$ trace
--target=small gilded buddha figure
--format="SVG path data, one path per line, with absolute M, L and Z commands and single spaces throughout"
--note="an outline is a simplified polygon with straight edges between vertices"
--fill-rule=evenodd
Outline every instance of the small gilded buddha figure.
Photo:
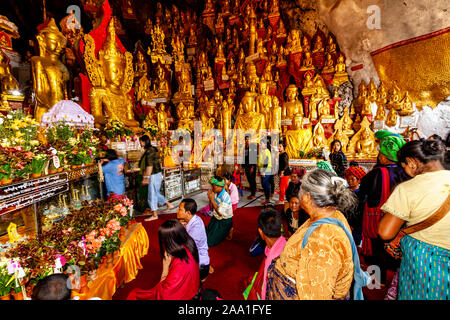
M 164 104 L 160 104 L 159 107 L 159 111 L 157 111 L 157 121 L 159 129 L 162 132 L 164 132 L 168 130 L 168 119 L 167 121 L 168 116 L 166 111 L 165 110 L 165 106 Z
M 304 59 L 302 63 L 302 68 L 301 66 L 300 71 L 314 70 L 315 68 L 313 64 L 313 60 L 310 52 L 305 52 L 305 54 Z
M 316 89 L 316 94 L 318 98 L 323 99 L 329 99 L 330 97 L 330 96 L 325 83 L 323 79 L 320 74 L 317 74 L 314 78 L 314 86 Z
M 398 113 L 397 112 L 394 108 L 390 108 L 388 114 L 386 118 L 385 124 L 390 127 L 392 127 L 396 126 L 398 117 Z
M 188 43 L 188 47 L 196 47 L 197 45 L 197 36 L 195 31 L 194 28 L 190 28 L 189 33 Z
M 399 87 L 398 87 L 396 82 L 394 81 L 393 87 L 392 87 L 388 96 L 388 108 L 390 108 L 394 109 L 398 111 L 401 110 L 401 106 L 400 102 L 401 98 L 400 91 Z
M 303 129 L 303 118 L 301 114 L 296 114 L 293 118 L 292 129 L 285 131 L 286 143 L 286 151 L 290 159 L 300 159 L 300 151 L 307 153 L 312 149 L 313 145 L 313 136 L 310 125 L 305 129 Z
M 358 91 L 357 104 L 361 106 L 363 105 L 365 101 L 368 97 L 368 89 L 366 84 L 363 79 L 358 88 Z
M 221 113 L 221 118 L 220 116 L 221 123 L 220 127 L 221 127 L 224 141 L 228 141 L 228 140 L 231 136 L 231 130 L 232 126 L 231 120 L 232 122 L 232 117 L 234 106 L 227 103 L 227 101 L 222 102 Z
M 152 99 L 153 98 L 169 98 L 169 92 L 170 94 L 169 88 L 169 84 L 165 77 L 165 73 L 162 66 L 159 63 L 156 70 L 157 72 L 157 78 L 154 82 L 154 89 L 151 94 Z
M 272 69 L 272 65 L 271 63 L 267 63 L 264 69 L 263 73 L 261 77 L 261 81 L 264 81 L 268 83 L 269 84 L 273 85 L 275 84 L 273 80 Z
M 187 130 L 191 132 L 193 132 L 194 128 L 194 123 L 191 118 L 190 120 L 189 113 L 189 111 L 187 107 L 183 107 L 180 111 L 180 119 L 178 125 L 178 129 L 182 129 Z M 177 107 L 180 108 L 180 106 Z
M 39 56 L 35 56 L 31 58 L 31 63 L 33 82 L 33 87 L 37 103 L 35 109 L 35 119 L 41 122 L 42 115 L 48 111 L 56 103 L 67 98 L 67 83 L 69 80 L 69 72 L 67 68 L 59 59 L 59 57 L 66 45 L 66 39 L 57 27 L 53 18 L 52 18 L 46 27 L 40 31 L 36 37 L 39 45 Z
M 400 102 L 401 106 L 401 110 L 399 111 L 398 112 L 400 116 L 408 116 L 414 113 L 413 103 L 409 96 L 409 94 L 407 90 L 404 97 Z
M 346 153 L 347 151 L 347 146 L 349 142 L 349 139 L 347 135 L 343 133 L 343 128 L 342 119 L 337 119 L 334 125 L 334 130 L 335 130 L 332 136 L 328 139 L 329 146 L 331 149 L 331 144 L 334 140 L 338 140 L 341 142 L 342 152 Z
M 228 71 L 226 72 L 229 78 L 235 81 L 237 80 L 237 75 L 236 66 L 233 58 L 231 56 L 228 65 Z
M 317 53 L 324 52 L 325 50 L 323 45 L 323 41 L 321 36 L 317 36 L 315 41 L 314 46 L 312 53 Z
M 317 109 L 319 119 L 332 119 L 336 118 L 331 113 L 330 106 L 327 100 L 324 99 L 318 104 Z
M 344 62 L 344 58 L 341 54 L 337 59 L 337 63 L 335 67 L 335 74 L 332 83 L 332 85 L 338 87 L 349 80 L 348 74 L 346 71 L 346 66 Z
M 365 99 L 365 100 L 362 107 L 361 114 L 362 115 L 372 115 L 372 111 L 371 104 L 369 99 Z
M 330 53 L 327 53 L 326 58 L 325 64 L 323 70 L 322 68 L 322 73 L 333 73 L 335 70 L 334 66 L 334 62 Z
M 271 117 L 272 101 L 272 97 L 268 94 L 269 90 L 267 82 L 263 81 L 262 80 L 259 84 L 259 94 L 256 98 L 256 112 L 257 112 L 263 115 L 265 119 L 265 127 L 270 129 Z
M 180 75 L 178 83 L 178 92 L 175 93 L 174 96 L 175 99 L 182 98 L 191 98 L 192 96 L 191 87 L 190 66 L 188 63 L 184 63 L 181 69 Z
M 300 30 L 296 29 L 292 29 L 290 33 L 287 40 L 286 49 L 287 53 L 294 54 L 302 51 L 301 41 L 300 37 Z M 312 61 L 311 59 L 311 63 L 312 65 Z
M 287 35 L 287 31 L 284 24 L 282 19 L 280 19 L 276 34 L 276 38 L 285 38 Z
M 314 128 L 312 141 L 314 149 L 323 148 L 328 148 L 327 141 L 327 140 L 325 137 L 325 132 L 321 122 L 318 122 L 315 126 Z
M 336 52 L 336 45 L 332 36 L 330 35 L 329 34 L 327 45 L 326 52 L 332 55 L 334 55 Z
M 306 35 L 304 35 L 302 39 L 302 48 L 304 52 L 310 52 L 311 50 L 311 46 L 309 41 Z
M 342 118 L 342 132 L 348 136 L 352 136 L 354 134 L 354 130 L 352 128 L 353 121 L 350 117 L 348 111 L 349 111 L 347 106 L 344 109 L 344 114 Z
M 303 96 L 309 96 L 314 94 L 316 90 L 314 85 L 314 81 L 312 80 L 312 76 L 311 72 L 306 72 L 304 76 L 303 86 L 302 93 Z
M 259 142 L 259 131 L 266 129 L 264 116 L 261 114 L 255 111 L 256 103 L 253 94 L 247 91 L 241 101 L 240 109 L 242 110 L 242 113 L 238 115 L 235 124 L 234 129 L 237 130 L 239 129 L 245 131 L 254 129 L 257 135 L 257 139 Z
M 366 127 L 362 129 L 361 128 L 362 132 L 360 134 L 359 139 L 356 144 L 355 150 L 356 152 L 356 156 L 359 158 L 369 158 L 376 157 L 377 155 L 376 145 L 375 138 L 373 132 L 368 128 L 370 127 Z
M 377 110 L 375 118 L 376 121 L 384 121 L 386 120 L 386 116 L 385 109 L 384 105 L 380 104 L 377 104 Z
M 110 20 L 107 37 L 103 47 L 98 54 L 99 60 L 95 56 L 95 43 L 93 38 L 89 35 L 85 35 L 84 39 L 86 43 L 84 55 L 84 59 L 89 78 L 93 86 L 89 94 L 91 106 L 91 111 L 96 123 L 102 125 L 107 123 L 108 119 L 113 120 L 119 120 L 132 129 L 138 129 L 139 123 L 134 119 L 133 106 L 133 101 L 130 95 L 128 94 L 133 84 L 133 80 L 134 76 L 132 62 L 132 55 L 128 52 L 122 54 L 116 42 L 116 36 L 114 26 L 114 20 Z
M 281 125 L 282 113 L 282 109 L 279 103 L 279 99 L 275 96 L 273 96 L 272 99 L 271 120 L 269 127 L 269 129 L 273 132 L 280 132 L 281 134 Z
M 259 36 L 257 40 L 257 44 L 256 53 L 260 54 L 259 55 L 259 59 L 260 57 L 262 59 L 267 58 L 267 50 L 264 44 L 264 39 L 260 37 Z
M 287 63 L 286 59 L 285 58 L 285 53 L 286 53 L 284 48 L 281 44 L 278 50 L 277 57 L 277 61 L 276 65 L 279 66 L 286 65 Z
M 368 97 L 369 101 L 373 103 L 377 101 L 378 99 L 378 92 L 375 83 L 371 80 L 368 87 Z
M 291 84 L 286 88 L 286 92 L 287 100 L 283 105 L 282 108 L 282 120 L 292 120 L 293 116 L 297 114 L 303 115 L 304 114 L 302 101 L 298 100 L 298 89 L 295 85 Z
M 223 48 L 223 43 L 221 42 L 219 42 L 216 55 L 215 62 L 217 63 L 222 62 L 226 62 L 226 60 Z
M 379 85 L 378 90 L 377 96 L 378 98 L 376 102 L 378 106 L 386 107 L 388 101 L 387 96 L 387 92 L 383 83 L 380 83 L 380 87 Z

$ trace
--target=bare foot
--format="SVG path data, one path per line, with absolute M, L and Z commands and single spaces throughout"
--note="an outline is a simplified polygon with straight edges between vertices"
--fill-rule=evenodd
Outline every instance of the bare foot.
M 210 274 L 214 273 L 214 269 L 210 264 L 209 274 Z
M 165 213 L 169 212 L 170 210 L 174 209 L 174 206 L 169 203 L 168 202 L 167 207 L 165 210 L 162 211 Z
M 158 218 L 158 216 L 151 216 L 148 218 L 147 218 L 143 220 L 147 222 L 150 221 L 157 220 Z
M 246 198 L 249 200 L 251 200 L 255 198 L 255 196 L 251 195 Z
M 284 204 L 284 201 L 279 200 L 277 203 L 278 204 Z

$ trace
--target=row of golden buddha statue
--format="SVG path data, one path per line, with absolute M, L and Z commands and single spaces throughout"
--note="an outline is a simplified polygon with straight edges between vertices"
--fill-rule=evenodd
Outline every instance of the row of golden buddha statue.
M 248 32 L 249 54 L 269 57 L 261 77 L 257 73 L 254 61 L 247 61 L 238 34 L 229 42 L 217 41 L 215 62 L 228 62 L 228 70 L 224 65 L 220 72 L 221 76 L 228 76 L 229 85 L 225 99 L 214 84 L 214 94 L 210 99 L 205 92 L 205 83 L 214 79 L 214 69 L 209 65 L 208 50 L 198 50 L 190 63 L 185 60 L 185 39 L 175 33 L 171 38 L 172 54 L 167 54 L 164 30 L 160 19 L 149 29 L 152 43 L 147 52 L 137 51 L 134 67 L 131 53 L 121 51 L 117 43 L 114 19 L 109 22 L 106 40 L 102 48 L 96 48 L 94 39 L 88 35 L 84 35 L 85 50 L 83 56 L 87 74 L 92 85 L 89 94 L 90 106 L 97 125 L 101 126 L 111 119 L 121 120 L 126 126 L 137 130 L 139 126 L 133 115 L 133 106 L 135 102 L 129 93 L 134 84 L 136 101 L 166 99 L 148 114 L 147 121 L 154 122 L 161 131 L 169 130 L 169 109 L 167 104 L 171 99 L 175 105 L 179 128 L 192 131 L 194 118 L 202 120 L 202 132 L 217 128 L 221 130 L 224 137 L 229 139 L 232 128 L 245 131 L 265 129 L 283 133 L 287 142 L 287 150 L 291 158 L 298 158 L 300 150 L 305 153 L 318 148 L 328 148 L 332 138 L 342 139 L 345 152 L 356 156 L 370 157 L 376 152 L 370 122 L 365 118 L 359 123 L 360 127 L 355 135 L 348 109 L 344 109 L 344 115 L 339 119 L 337 101 L 331 113 L 330 94 L 321 73 L 333 73 L 332 85 L 337 86 L 349 81 L 343 55 L 338 55 L 333 37 L 329 36 L 326 49 L 318 36 L 312 50 L 307 36 L 302 38 L 299 30 L 290 30 L 285 48 L 273 41 L 272 50 L 267 51 L 264 40 L 255 34 L 257 17 L 249 5 L 242 30 Z M 33 82 L 37 101 L 36 114 L 37 119 L 58 101 L 67 98 L 66 83 L 68 79 L 67 69 L 58 58 L 67 41 L 52 19 L 49 24 L 37 35 L 41 55 L 32 58 Z M 277 96 L 269 94 L 269 89 L 280 80 L 273 76 L 271 68 L 286 60 L 286 54 L 303 52 L 303 62 L 301 70 L 305 71 L 302 90 L 293 84 L 286 87 L 286 100 L 282 104 Z M 175 62 L 175 74 L 179 89 L 173 95 L 166 73 Z M 312 53 L 323 52 L 328 56 L 321 71 L 312 63 Z M 197 76 L 197 88 L 203 86 L 203 91 L 196 95 L 197 111 L 191 85 L 193 69 Z M 324 119 L 334 120 L 334 132 L 330 139 L 325 138 Z M 149 79 L 145 53 L 149 55 L 157 75 L 156 79 Z M 232 43 L 238 44 L 233 50 L 239 52 L 236 66 L 227 48 Z M 246 89 L 237 108 L 235 104 L 238 89 Z M 310 97 L 307 106 L 300 99 L 300 91 L 303 97 Z M 194 43 L 195 34 L 191 30 L 188 43 Z M 206 13 L 211 14 L 211 2 L 207 1 Z M 276 32 L 285 28 L 281 18 Z M 269 14 L 275 14 L 278 10 L 272 5 Z M 334 90 L 334 98 L 338 99 L 338 90 Z M 337 59 L 335 67 L 333 56 Z

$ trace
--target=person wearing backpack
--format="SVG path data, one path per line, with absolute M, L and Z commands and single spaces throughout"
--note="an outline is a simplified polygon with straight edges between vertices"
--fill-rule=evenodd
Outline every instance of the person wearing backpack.
M 344 214 L 353 212 L 357 204 L 357 198 L 348 187 L 345 180 L 328 171 L 321 169 L 317 169 L 307 173 L 303 179 L 299 194 L 301 206 L 309 216 L 308 220 L 298 228 L 296 232 L 289 238 L 279 258 L 273 260 L 267 271 L 267 286 L 266 299 L 271 300 L 342 300 L 349 299 L 352 282 L 355 279 L 353 298 L 357 300 L 363 300 L 362 287 L 371 283 L 369 273 L 361 271 L 357 249 L 350 231 L 350 227 Z

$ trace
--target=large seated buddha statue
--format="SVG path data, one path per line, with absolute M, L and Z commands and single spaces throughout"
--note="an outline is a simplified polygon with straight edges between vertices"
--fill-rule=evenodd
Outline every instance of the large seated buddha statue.
M 106 124 L 108 120 L 119 120 L 127 126 L 133 129 L 137 129 L 140 125 L 134 118 L 132 97 L 128 94 L 133 84 L 133 79 L 134 75 L 132 62 L 133 56 L 128 52 L 122 54 L 116 42 L 114 23 L 112 19 L 109 24 L 107 37 L 102 49 L 98 52 L 98 60 L 95 55 L 95 43 L 93 38 L 89 35 L 85 35 L 85 40 L 86 46 L 84 55 L 84 59 L 89 78 L 93 86 L 89 94 L 91 106 L 91 111 L 97 125 L 102 125 Z
M 69 72 L 67 68 L 59 59 L 59 57 L 66 45 L 67 40 L 57 27 L 53 18 L 52 18 L 46 27 L 40 31 L 36 37 L 39 45 L 39 56 L 35 56 L 31 58 L 31 63 L 33 82 L 33 87 L 37 103 L 35 109 L 35 120 L 40 121 L 44 113 L 45 113 L 58 102 L 67 98 L 67 83 L 69 80 Z M 131 76 L 131 85 L 133 80 Z
M 296 159 L 300 158 L 300 151 L 303 151 L 305 153 L 309 152 L 312 148 L 312 137 L 313 139 L 312 131 L 309 125 L 307 129 L 303 129 L 303 116 L 300 114 L 296 114 L 293 118 L 292 128 L 286 131 L 285 135 L 286 139 L 286 151 L 290 159 Z
M 266 129 L 264 115 L 255 111 L 256 106 L 255 97 L 251 92 L 247 91 L 241 101 L 241 104 L 239 108 L 242 112 L 242 113 L 238 115 L 235 123 L 234 130 L 240 130 L 247 131 L 254 130 L 254 133 L 256 133 L 256 140 L 260 141 L 259 140 L 259 131 Z

